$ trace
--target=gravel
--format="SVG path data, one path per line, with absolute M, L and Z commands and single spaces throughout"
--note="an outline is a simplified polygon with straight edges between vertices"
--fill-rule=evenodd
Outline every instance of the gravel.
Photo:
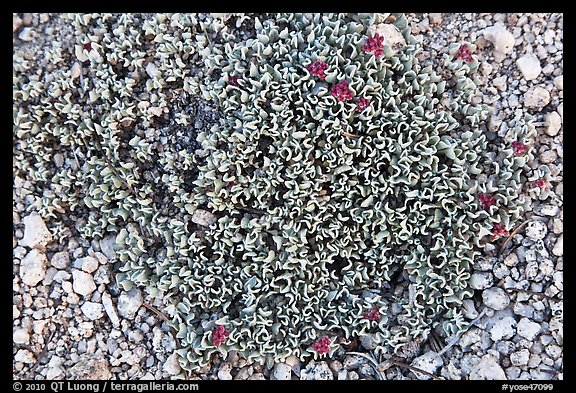
M 463 13 L 406 14 L 414 32 L 420 37 L 426 50 L 420 62 L 438 67 L 448 44 L 467 41 L 476 44 L 480 67 L 478 75 L 479 100 L 493 109 L 486 133 L 489 140 L 498 143 L 517 111 L 533 115 L 538 133 L 532 144 L 535 158 L 527 164 L 535 169 L 546 162 L 552 172 L 542 192 L 523 188 L 529 210 L 524 218 L 528 222 L 514 234 L 505 248 L 502 239 L 486 248 L 472 275 L 474 296 L 464 302 L 465 317 L 470 321 L 485 313 L 441 355 L 435 353 L 430 340 L 413 344 L 412 351 L 399 361 L 446 379 L 563 379 L 563 14 Z M 185 376 L 174 355 L 178 345 L 165 321 L 143 303 L 169 315 L 171 299 L 155 296 L 135 288 L 125 292 L 116 285 L 115 276 L 120 266 L 113 235 L 88 243 L 68 228 L 50 232 L 55 219 L 39 216 L 33 197 L 42 197 L 26 179 L 15 177 L 13 187 L 13 379 L 44 379 L 93 380 L 98 379 L 137 380 L 181 379 Z M 305 361 L 290 357 L 285 362 L 265 364 L 250 363 L 239 357 L 215 358 L 210 365 L 186 376 L 190 379 L 262 380 L 267 379 L 376 379 L 378 375 L 369 359 L 348 352 L 361 352 L 373 357 L 374 342 L 368 337 L 339 348 L 332 357 Z M 13 14 L 13 46 L 26 48 L 39 69 L 44 69 L 42 57 L 33 55 L 43 46 L 58 42 L 63 46 L 77 41 L 73 29 L 62 22 L 58 14 Z M 425 376 L 406 367 L 384 363 L 392 354 L 380 354 L 374 358 L 387 379 L 419 379 Z M 209 212 L 198 210 L 191 217 L 192 222 L 207 227 L 217 220 Z M 79 79 L 78 68 L 69 63 L 71 74 Z M 444 347 L 455 338 L 439 337 Z M 62 167 L 62 157 L 54 156 L 55 166 Z M 211 117 L 211 109 L 207 108 L 202 116 Z

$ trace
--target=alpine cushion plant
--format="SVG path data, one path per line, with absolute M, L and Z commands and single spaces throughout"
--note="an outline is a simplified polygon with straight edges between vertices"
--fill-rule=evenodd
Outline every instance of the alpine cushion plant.
M 454 87 L 418 61 L 419 43 L 411 34 L 403 14 L 388 24 L 384 15 L 286 14 L 255 22 L 256 36 L 234 44 L 215 21 L 203 25 L 225 39 L 194 41 L 207 70 L 220 70 L 189 79 L 189 91 L 206 99 L 221 111 L 217 122 L 197 135 L 198 154 L 171 147 L 158 161 L 160 183 L 171 202 L 166 207 L 153 204 L 148 215 L 140 220 L 162 240 L 165 252 L 155 255 L 147 252 L 137 226 L 122 227 L 116 239 L 123 266 L 117 280 L 122 287 L 148 282 L 174 299 L 173 327 L 178 331 L 180 364 L 185 370 L 205 366 L 214 356 L 234 349 L 251 361 L 327 354 L 343 339 L 372 334 L 378 354 L 398 354 L 413 338 L 424 338 L 433 330 L 447 337 L 468 324 L 461 310 L 463 300 L 474 294 L 468 282 L 473 263 L 492 233 L 495 222 L 507 226 L 524 212 L 516 194 L 522 171 L 507 145 L 494 157 L 499 166 L 490 167 L 486 138 L 479 125 L 487 119 L 487 107 L 469 101 L 476 86 L 469 76 L 477 62 L 464 64 L 449 53 L 446 65 L 458 79 Z M 521 117 L 510 125 L 506 140 L 529 140 L 532 130 Z M 384 38 L 371 32 L 381 26 L 399 31 L 403 41 L 385 50 Z M 104 163 L 95 156 L 85 170 L 99 181 Z M 478 191 L 486 192 L 480 203 L 487 209 L 498 199 L 499 209 L 487 214 L 478 211 Z M 242 89 L 229 87 L 239 81 L 231 76 L 242 75 Z M 210 223 L 197 223 L 202 215 L 212 215 Z M 339 337 L 332 344 L 325 335 Z M 96 197 L 104 191 L 93 186 Z

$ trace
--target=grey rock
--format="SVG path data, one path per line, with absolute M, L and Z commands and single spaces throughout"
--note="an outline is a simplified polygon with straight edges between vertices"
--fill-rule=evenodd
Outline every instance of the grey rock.
M 173 352 L 164 363 L 163 367 L 162 369 L 168 374 L 174 376 L 174 375 L 178 375 L 181 371 L 181 367 L 178 360 L 178 356 L 176 352 Z
M 35 357 L 33 353 L 26 349 L 19 349 L 14 356 L 14 361 L 17 362 L 25 363 L 30 364 L 35 363 Z
M 118 314 L 124 318 L 130 320 L 134 318 L 138 310 L 143 304 L 143 299 L 141 291 L 137 288 L 133 288 L 129 290 L 131 291 L 121 293 L 118 299 L 117 308 Z
M 109 261 L 114 261 L 116 258 L 116 253 L 114 250 L 114 248 L 116 244 L 116 236 L 114 235 L 109 235 L 100 240 L 100 247 L 101 251 L 106 257 Z
M 510 354 L 510 361 L 512 365 L 520 367 L 525 366 L 528 364 L 529 359 L 530 355 L 530 351 L 527 349 L 520 349 L 522 350 Z
M 40 252 L 38 249 L 34 248 L 21 260 L 19 268 L 19 274 L 22 281 L 25 284 L 32 287 L 36 286 L 38 283 L 44 279 L 48 262 L 47 258 L 44 253 Z
M 517 59 L 516 64 L 521 73 L 525 80 L 529 81 L 537 78 L 540 74 L 542 70 L 539 59 L 532 53 L 528 53 Z
M 258 372 L 253 374 L 247 379 L 250 380 L 266 380 L 265 375 L 260 372 Z
M 191 221 L 199 225 L 208 227 L 215 223 L 217 221 L 217 217 L 211 213 L 207 211 L 201 209 L 197 209 L 197 211 L 196 209 L 192 215 L 191 220 Z
M 357 368 L 363 363 L 364 363 L 364 359 L 362 357 L 355 355 L 347 355 L 344 359 L 342 364 L 343 368 L 347 369 L 348 370 L 353 370 Z
M 564 256 L 563 255 L 563 234 L 561 234 L 558 238 L 552 250 L 552 253 L 557 256 L 560 257 Z
M 301 380 L 333 380 L 334 376 L 328 365 L 326 361 L 321 361 L 317 362 L 311 361 L 306 368 L 301 371 Z
M 77 269 L 80 269 L 88 273 L 92 273 L 98 269 L 99 264 L 97 259 L 93 257 L 89 256 L 84 256 L 86 257 L 79 258 L 74 261 L 72 266 Z
M 406 41 L 404 37 L 398 28 L 392 24 L 388 23 L 372 24 L 368 29 L 368 34 L 373 35 L 377 33 L 384 38 L 384 42 L 385 42 L 389 45 L 392 52 L 396 52 L 402 48 L 406 46 Z
M 551 204 L 539 204 L 534 208 L 534 212 L 539 215 L 550 216 L 556 216 L 560 213 L 560 209 L 558 206 Z
M 19 33 L 18 38 L 24 41 L 28 41 L 27 42 L 35 40 L 34 39 L 34 32 L 32 28 L 30 27 L 26 27 Z
M 484 29 L 482 32 L 486 40 L 490 41 L 494 47 L 494 56 L 496 61 L 499 62 L 503 60 L 505 56 L 510 53 L 513 49 L 515 41 L 513 34 L 506 29 L 502 23 L 499 22 L 494 25 Z
M 504 264 L 509 267 L 517 266 L 516 265 L 519 260 L 518 256 L 513 252 L 512 252 L 508 254 L 504 260 Z
M 35 213 L 33 213 L 23 218 L 22 222 L 25 226 L 24 231 L 24 235 L 20 242 L 21 246 L 26 246 L 32 248 L 37 248 L 43 251 L 48 243 L 52 242 L 52 236 L 41 216 Z
M 87 318 L 91 320 L 95 320 L 99 319 L 103 316 L 103 312 L 104 312 L 102 304 L 89 301 L 85 301 L 80 308 L 83 313 Z
M 435 351 L 430 351 L 417 357 L 411 362 L 411 366 L 415 367 L 428 372 L 434 375 L 438 369 L 443 365 L 443 361 L 441 357 Z M 425 374 L 414 372 L 414 373 L 419 380 L 427 380 L 432 378 Z
M 462 302 L 464 310 L 464 314 L 466 318 L 468 318 L 472 319 L 476 318 L 479 314 L 475 307 L 474 300 L 470 299 L 464 299 Z
M 291 380 L 292 370 L 292 366 L 286 363 L 281 362 L 275 364 L 270 374 L 270 379 L 273 380 Z
M 547 228 L 545 224 L 541 221 L 533 220 L 528 223 L 525 230 L 526 235 L 530 240 L 536 241 L 542 239 L 546 236 L 547 232 Z
M 496 342 L 504 339 L 508 339 L 512 337 L 515 333 L 517 324 L 514 318 L 509 316 L 505 316 L 501 318 L 497 318 L 489 330 L 490 336 L 491 339 Z
M 374 334 L 372 333 L 367 333 L 369 334 L 364 334 L 359 336 L 359 340 L 362 347 L 368 350 L 372 350 L 376 348 L 377 344 L 374 339 Z
M 534 308 L 529 304 L 525 304 L 521 302 L 516 302 L 515 304 L 514 302 L 513 310 L 515 314 L 519 316 L 528 318 L 532 318 L 534 312 Z
M 545 131 L 547 135 L 552 136 L 556 136 L 560 130 L 560 129 L 562 125 L 562 119 L 558 112 L 554 111 L 545 115 L 544 119 L 546 128 Z
M 476 344 L 480 342 L 481 338 L 477 328 L 472 328 L 464 332 L 460 338 L 459 343 L 460 347 L 464 349 L 465 348 L 473 347 Z
M 471 288 L 478 290 L 482 290 L 491 287 L 493 283 L 493 277 L 492 273 L 488 272 L 474 272 L 471 276 L 469 281 Z
M 555 77 L 553 82 L 555 87 L 559 90 L 563 90 L 563 75 L 557 75 L 559 76 Z
M 550 93 L 544 88 L 540 86 L 537 86 L 527 91 L 524 95 L 524 106 L 528 109 L 532 109 L 539 110 L 546 106 L 550 101 Z
M 234 378 L 234 380 L 248 380 L 250 376 L 254 373 L 253 367 L 251 366 L 245 366 L 238 371 Z
M 73 270 L 72 274 L 73 282 L 73 288 L 74 292 L 78 294 L 86 297 L 92 294 L 96 289 L 96 285 L 92 276 L 85 272 L 78 270 Z
M 225 363 L 223 364 L 222 364 L 217 374 L 218 379 L 221 380 L 232 380 L 233 378 L 231 374 L 231 371 L 232 367 L 229 363 Z
M 496 287 L 485 289 L 482 294 L 482 298 L 485 305 L 495 310 L 502 310 L 506 308 L 510 303 L 510 299 L 507 293 L 503 289 Z
M 533 322 L 526 318 L 522 318 L 517 325 L 517 332 L 520 336 L 525 338 L 530 341 L 534 340 L 539 332 L 541 331 L 541 326 L 537 323 Z
M 23 328 L 21 328 L 13 331 L 13 342 L 16 344 L 23 344 L 28 345 L 30 337 L 30 336 L 27 330 Z
M 519 378 L 521 371 L 520 367 L 512 366 L 511 367 L 507 367 L 505 371 L 508 380 L 516 380 Z
M 348 371 L 347 380 L 359 380 L 359 376 L 357 372 L 355 371 Z
M 14 33 L 19 29 L 22 24 L 22 20 L 18 15 L 14 14 L 13 14 L 13 33 Z
M 555 150 L 551 150 L 549 149 L 541 152 L 539 156 L 540 162 L 545 164 L 549 164 L 554 162 L 557 160 L 558 156 Z
M 441 24 L 443 19 L 442 18 L 442 13 L 430 13 L 429 12 L 428 17 L 430 24 Z
M 498 359 L 494 356 L 490 354 L 485 354 L 480 360 L 476 366 L 472 368 L 469 378 L 471 380 L 506 380 L 506 375 L 504 371 L 500 365 Z
M 70 279 L 71 278 L 71 274 L 69 272 L 60 270 L 54 275 L 53 280 L 54 281 L 59 283 L 63 283 L 62 282 Z
M 65 269 L 68 265 L 70 261 L 69 253 L 66 251 L 60 251 L 62 252 L 58 252 L 53 255 L 50 261 L 50 265 L 58 269 Z
M 70 379 L 77 380 L 106 380 L 111 379 L 112 375 L 110 370 L 108 361 L 104 358 L 96 356 L 97 357 L 86 358 L 79 361 L 70 369 Z
M 507 89 L 507 77 L 504 75 L 497 78 L 494 78 L 492 81 L 493 86 L 497 88 L 498 90 L 502 91 L 506 91 Z

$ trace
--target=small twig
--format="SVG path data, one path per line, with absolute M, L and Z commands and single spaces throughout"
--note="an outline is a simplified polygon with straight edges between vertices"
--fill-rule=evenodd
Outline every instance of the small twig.
M 402 367 L 404 367 L 414 372 L 418 372 L 428 376 L 435 380 L 444 380 L 444 378 L 435 375 L 431 373 L 426 371 L 410 365 L 393 359 L 390 359 L 385 362 L 391 363 L 390 364 Z
M 521 292 L 540 297 L 543 297 L 552 300 L 556 300 L 554 298 L 543 293 L 540 293 L 529 290 L 518 288 L 506 288 L 506 290 L 510 291 L 514 291 Z
M 144 302 L 143 305 L 145 307 L 156 314 L 161 318 L 166 321 L 169 321 L 169 318 L 164 314 L 151 305 Z
M 158 315 L 160 318 L 167 322 L 169 321 L 169 318 L 163 313 L 151 305 L 145 302 L 143 304 L 144 307 Z M 181 345 L 177 338 L 177 334 L 175 328 L 169 325 L 169 329 L 174 338 L 175 341 L 178 348 L 179 349 L 181 349 Z M 184 370 L 184 376 L 185 380 L 189 380 L 189 378 L 188 371 Z
M 523 226 L 531 220 L 529 219 L 523 222 L 512 231 L 506 240 L 502 245 L 498 253 L 499 258 L 514 235 L 516 235 Z
M 484 308 L 476 318 L 472 321 L 459 333 L 458 333 L 456 337 L 439 352 L 438 351 L 438 356 L 442 356 L 446 351 L 458 342 L 460 338 L 463 334 L 465 332 L 473 326 L 477 321 L 483 317 L 487 310 L 487 308 Z
M 346 354 L 350 354 L 357 355 L 363 357 L 371 362 L 374 369 L 377 375 L 379 380 L 385 380 L 385 377 L 380 370 L 380 366 L 373 357 L 361 352 L 349 352 Z
M 346 132 L 342 132 L 342 135 L 346 137 L 356 138 L 360 138 L 360 136 L 358 135 Z
M 268 213 L 267 212 L 263 210 L 251 208 L 249 207 L 244 207 L 235 205 L 234 207 L 239 210 L 242 210 L 251 213 L 263 215 Z
M 38 356 L 37 357 L 35 362 L 28 372 L 28 375 L 32 375 L 31 374 L 39 364 L 42 359 L 46 356 L 48 348 L 48 345 L 52 340 L 55 334 L 59 329 L 58 330 L 59 325 L 56 325 L 55 329 L 51 332 L 47 340 L 45 335 L 44 340 L 44 346 L 42 350 Z

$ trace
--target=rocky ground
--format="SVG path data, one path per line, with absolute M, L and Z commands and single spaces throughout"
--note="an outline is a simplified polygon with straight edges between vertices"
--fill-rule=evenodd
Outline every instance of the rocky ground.
M 484 257 L 478 260 L 471 280 L 477 295 L 466 303 L 466 316 L 474 321 L 462 335 L 436 344 L 433 339 L 417 347 L 401 361 L 377 359 L 372 356 L 370 340 L 342 348 L 330 359 L 303 363 L 291 357 L 286 363 L 249 364 L 232 351 L 226 359 L 214 359 L 212 366 L 192 375 L 184 375 L 173 353 L 177 346 L 163 315 L 161 301 L 151 302 L 140 290 L 120 291 L 113 281 L 117 258 L 112 248 L 114 237 L 88 243 L 79 236 L 61 245 L 48 230 L 42 217 L 23 208 L 31 202 L 26 179 L 15 178 L 13 189 L 13 379 L 171 379 L 175 378 L 208 379 L 471 379 L 547 380 L 563 379 L 563 14 L 408 14 L 414 34 L 422 38 L 425 50 L 421 61 L 437 64 L 450 43 L 467 41 L 477 46 L 475 53 L 479 58 L 480 94 L 475 98 L 493 108 L 486 132 L 490 141 L 504 135 L 508 122 L 517 111 L 534 115 L 538 133 L 534 145 L 536 158 L 529 164 L 534 168 L 547 163 L 553 177 L 539 194 L 527 194 L 531 207 L 523 222 L 518 222 L 509 241 L 486 246 Z M 14 46 L 27 44 L 44 45 L 56 31 L 57 16 L 45 14 L 15 14 L 13 18 Z

